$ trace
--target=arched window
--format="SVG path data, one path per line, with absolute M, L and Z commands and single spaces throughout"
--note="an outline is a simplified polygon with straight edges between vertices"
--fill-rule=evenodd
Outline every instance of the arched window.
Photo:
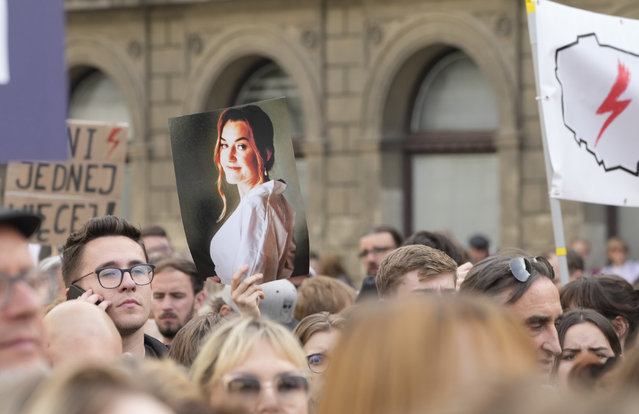
M 129 110 L 122 94 L 113 80 L 98 69 L 84 67 L 71 70 L 71 93 L 69 107 L 69 119 L 111 122 L 125 122 L 129 124 L 128 135 L 129 141 L 135 136 Z M 130 171 L 128 163 L 125 167 L 120 208 L 120 215 L 126 217 L 130 216 L 131 207 L 130 200 Z
M 303 139 L 304 131 L 301 104 L 298 91 L 289 75 L 281 69 L 281 67 L 271 60 L 266 60 L 258 64 L 254 70 L 250 72 L 244 82 L 242 82 L 236 95 L 234 105 L 240 105 L 252 102 L 286 96 L 289 113 L 290 127 L 291 135 L 295 142 Z
M 500 194 L 499 189 L 499 166 L 494 143 L 494 136 L 499 124 L 496 102 L 491 86 L 474 62 L 464 52 L 450 51 L 428 67 L 416 88 L 415 98 L 408 124 L 408 136 L 405 148 L 410 167 L 408 171 L 407 201 L 411 231 L 424 230 L 440 230 L 449 232 L 463 245 L 473 233 L 485 233 L 496 247 L 499 243 Z

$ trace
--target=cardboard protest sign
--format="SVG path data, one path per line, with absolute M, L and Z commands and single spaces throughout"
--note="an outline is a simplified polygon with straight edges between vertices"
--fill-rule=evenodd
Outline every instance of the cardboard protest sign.
M 63 0 L 0 0 L 0 131 L 2 131 L 0 142 L 0 162 L 28 159 L 54 160 L 59 161 L 66 160 L 68 156 L 65 144 L 65 122 L 67 115 L 68 92 L 65 59 L 64 19 Z
M 537 77 L 542 125 L 544 129 L 552 168 L 550 197 L 595 203 L 626 206 L 639 206 L 639 142 L 634 137 L 639 121 L 639 45 L 636 40 L 639 36 L 639 20 L 602 15 L 566 6 L 545 0 L 528 1 L 529 23 L 533 50 L 537 55 Z
M 169 119 L 169 125 L 176 178 L 182 217 L 189 248 L 200 273 L 208 276 L 217 275 L 223 283 L 229 284 L 232 276 L 242 265 L 249 265 L 247 275 L 263 273 L 263 282 L 308 274 L 309 258 L 308 233 L 297 176 L 285 99 L 281 98 L 210 112 L 183 116 Z
M 5 191 L 5 205 L 11 208 L 30 211 L 44 216 L 44 221 L 34 240 L 40 244 L 53 246 L 63 244 L 70 233 L 79 229 L 89 218 L 105 215 L 118 215 L 127 143 L 127 126 L 123 124 L 115 124 L 81 121 L 68 121 L 67 132 L 70 161 L 61 163 L 38 161 L 12 162 L 8 164 Z

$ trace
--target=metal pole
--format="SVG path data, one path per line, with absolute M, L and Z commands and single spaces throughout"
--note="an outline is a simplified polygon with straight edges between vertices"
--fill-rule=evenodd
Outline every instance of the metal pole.
M 551 215 L 555 242 L 556 252 L 558 258 L 560 275 L 561 285 L 565 285 L 569 280 L 563 224 L 561 209 L 560 200 L 551 196 L 550 192 L 553 172 L 548 149 L 546 131 L 543 110 L 543 102 L 549 99 L 540 89 L 540 82 L 538 66 L 537 45 L 536 10 L 540 0 L 525 0 L 526 2 L 531 47 L 535 77 L 538 106 L 542 137 L 542 141 L 544 156 Z

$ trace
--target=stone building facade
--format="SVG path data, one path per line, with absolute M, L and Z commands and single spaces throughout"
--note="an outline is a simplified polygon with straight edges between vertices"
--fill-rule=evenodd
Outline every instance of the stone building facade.
M 298 126 L 295 140 L 306 207 L 312 249 L 320 253 L 340 252 L 351 274 L 360 276 L 356 243 L 361 232 L 373 224 L 392 224 L 407 233 L 416 230 L 450 230 L 464 245 L 466 236 L 474 231 L 486 232 L 499 246 L 517 246 L 536 252 L 553 245 L 553 240 L 524 0 L 190 0 L 66 0 L 67 54 L 72 99 L 88 75 L 98 73 L 115 86 L 133 131 L 130 142 L 124 214 L 139 225 L 164 224 L 177 245 L 186 248 L 175 184 L 167 122 L 169 117 L 234 105 L 248 82 L 253 81 L 268 92 L 269 81 L 282 81 L 295 97 L 292 113 Z M 567 240 L 584 235 L 598 243 L 617 231 L 615 209 L 562 202 Z M 613 15 L 639 16 L 639 4 L 634 0 L 562 0 L 566 4 Z M 448 103 L 472 116 L 456 115 L 462 126 L 448 119 Z M 477 228 L 460 227 L 458 220 L 467 211 Z M 450 165 L 450 175 L 434 175 L 432 165 Z M 266 67 L 279 71 L 279 76 L 252 76 Z M 478 86 L 472 96 L 465 97 L 465 84 Z M 464 170 L 474 177 L 463 178 Z

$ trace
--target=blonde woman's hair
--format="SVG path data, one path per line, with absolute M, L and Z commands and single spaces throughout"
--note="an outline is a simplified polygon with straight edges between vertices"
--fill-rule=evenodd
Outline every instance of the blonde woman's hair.
M 222 375 L 228 372 L 243 362 L 254 347 L 262 341 L 267 341 L 281 357 L 287 360 L 305 372 L 308 370 L 306 359 L 298 340 L 283 326 L 275 322 L 265 319 L 246 318 L 241 320 L 233 320 L 224 323 L 206 340 L 201 349 L 191 368 L 191 378 L 204 394 L 209 394 L 218 383 Z
M 536 351 L 522 325 L 507 314 L 503 308 L 482 298 L 459 296 L 417 296 L 401 303 L 385 303 L 357 314 L 341 337 L 324 378 L 324 387 L 318 414 L 344 413 L 355 414 L 419 413 L 440 413 L 449 409 L 451 404 L 459 404 L 467 389 L 473 389 L 481 385 L 512 381 L 531 375 L 537 375 Z

